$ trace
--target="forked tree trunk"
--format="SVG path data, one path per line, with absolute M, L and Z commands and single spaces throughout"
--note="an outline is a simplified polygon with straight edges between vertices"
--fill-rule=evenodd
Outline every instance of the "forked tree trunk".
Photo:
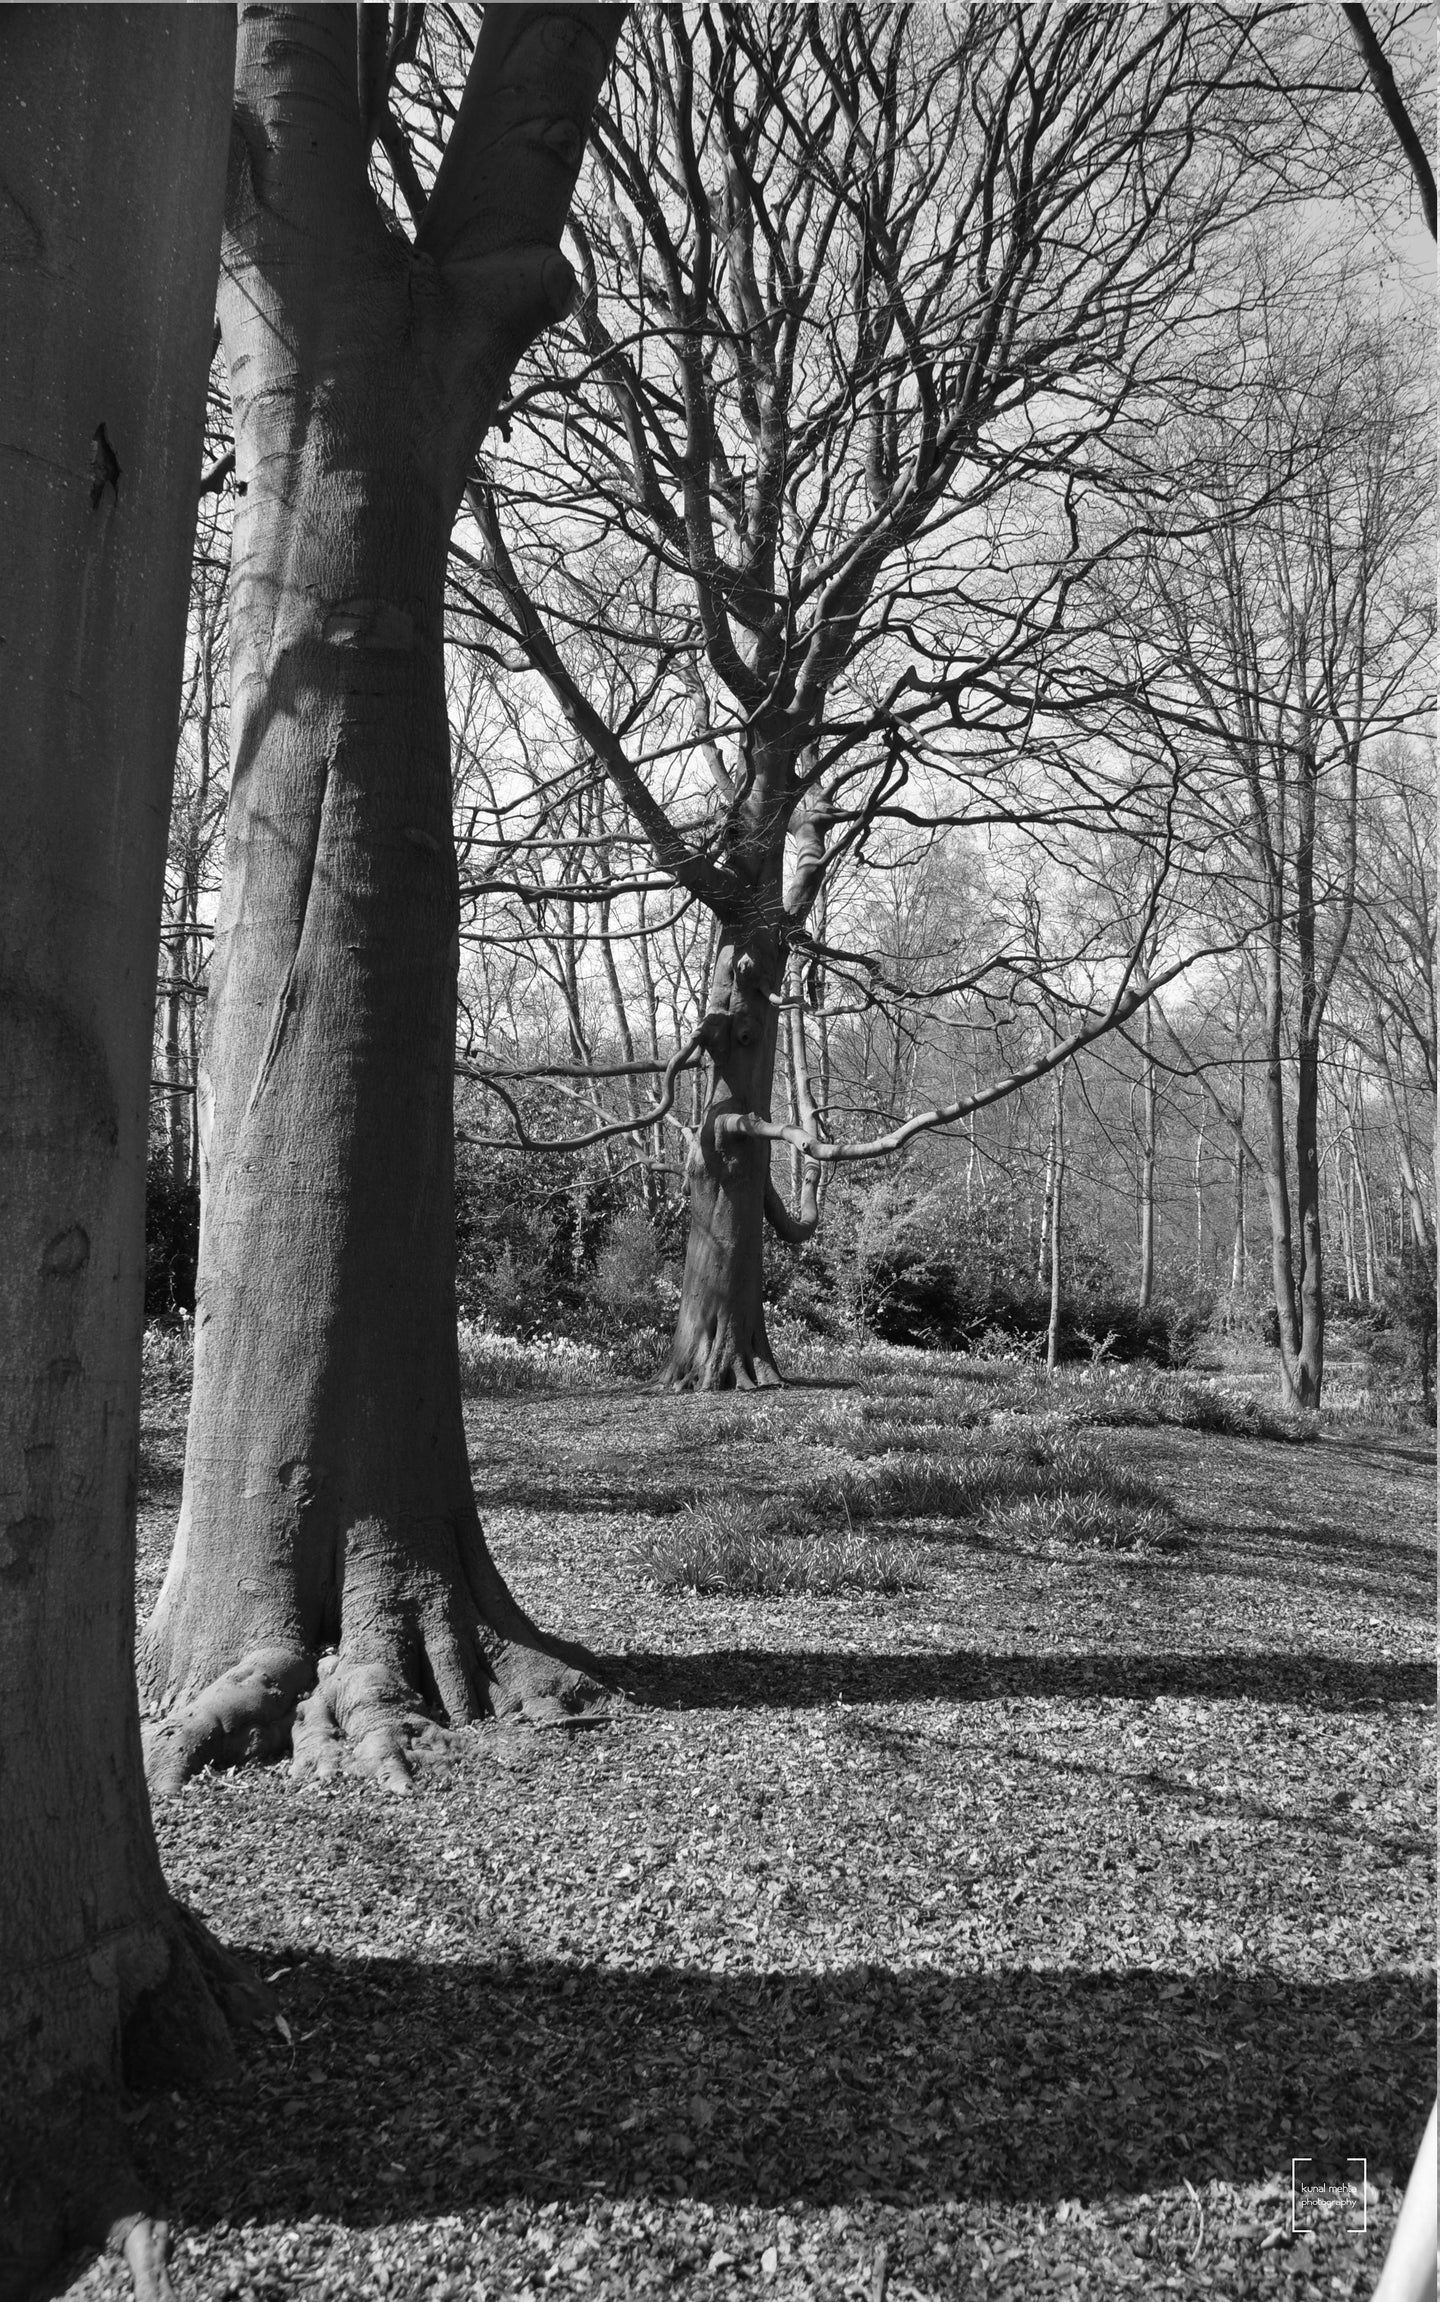
M 167 1896 L 146 1801 L 134 1680 L 134 1521 L 144 1267 L 143 1206 L 158 934 L 212 307 L 234 27 L 225 9 L 10 9 L 0 12 L 0 131 L 8 244 L 0 294 L 0 618 L 7 668 L 0 695 L 0 1769 L 0 2296 L 28 2294 L 65 2249 L 109 2238 L 131 2256 L 141 2293 L 158 2293 L 162 2257 L 115 2116 L 119 2079 L 175 2085 L 232 2068 L 230 2032 L 201 1972 L 212 1947 Z
M 147 1735 L 152 1785 L 169 1789 L 201 1765 L 294 1750 L 297 1773 L 351 1767 L 403 1790 L 415 1762 L 449 1756 L 447 1730 L 495 1711 L 524 1710 L 540 1724 L 584 1714 L 600 1694 L 581 1651 L 543 1636 L 515 1602 L 487 1553 L 471 1487 L 459 1388 L 454 1271 L 452 1096 L 459 926 L 443 666 L 443 595 L 448 537 L 471 458 L 520 350 L 564 304 L 569 270 L 554 250 L 615 25 L 597 11 L 523 8 L 487 13 L 460 116 L 414 251 L 387 229 L 370 193 L 356 97 L 355 16 L 326 7 L 242 10 L 220 304 L 236 425 L 236 506 L 231 593 L 232 791 L 199 1094 L 204 1139 L 194 1381 L 179 1536 L 142 1648 L 142 1684 L 168 1715 Z
M 710 1065 L 707 1100 L 687 1165 L 689 1227 L 676 1328 L 662 1382 L 666 1388 L 707 1391 L 776 1387 L 781 1381 L 765 1331 L 763 1269 L 769 1143 L 727 1134 L 720 1123 L 734 1113 L 768 1119 L 775 1064 L 778 1006 L 784 963 L 775 934 L 763 925 L 723 929 L 705 1032 Z

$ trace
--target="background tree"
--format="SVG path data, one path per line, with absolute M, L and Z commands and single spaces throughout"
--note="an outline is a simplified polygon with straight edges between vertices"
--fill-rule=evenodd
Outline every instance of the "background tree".
M 1416 551 L 1429 519 L 1432 483 L 1419 429 L 1424 392 L 1397 336 L 1367 324 L 1345 299 L 1323 332 L 1292 303 L 1287 320 L 1262 273 L 1258 340 L 1240 345 L 1223 406 L 1178 433 L 1164 482 L 1168 505 L 1130 560 L 1136 582 L 1127 602 L 1109 573 L 1116 629 L 1129 620 L 1132 692 L 1158 743 L 1186 759 L 1206 839 L 1207 908 L 1254 921 L 1263 1024 L 1265 1118 L 1260 1153 L 1269 1209 L 1283 1388 L 1296 1405 L 1318 1404 L 1324 1360 L 1319 1081 L 1325 1017 L 1355 920 L 1358 814 L 1372 748 L 1424 706 L 1424 654 L 1433 632 L 1433 602 Z M 1294 1047 L 1294 1169 L 1289 1160 L 1285 1066 Z
M 236 428 L 230 646 L 232 787 L 199 1092 L 202 1200 L 194 1381 L 177 1547 L 141 1647 L 142 1686 L 167 1714 L 148 1737 L 152 1782 L 167 1788 L 211 1759 L 295 1748 L 296 1766 L 324 1774 L 347 1762 L 401 1789 L 416 1759 L 445 1756 L 444 1729 L 501 1707 L 563 1719 L 595 1694 L 576 1650 L 546 1639 L 518 1607 L 488 1556 L 476 1511 L 461 1415 L 454 1295 L 453 1100 L 458 914 L 443 646 L 445 550 L 467 472 L 521 350 L 569 304 L 574 280 L 557 244 L 619 12 L 526 6 L 488 11 L 428 203 L 412 241 L 386 215 L 367 176 L 373 146 L 399 151 L 390 104 L 394 75 L 419 38 L 420 12 L 320 7 L 241 9 L 219 306 Z
M 1277 49 L 1292 31 L 1267 13 L 815 12 L 707 10 L 636 18 L 571 227 L 584 291 L 576 328 L 583 365 L 557 352 L 512 401 L 514 441 L 472 495 L 493 618 L 528 657 L 666 875 L 715 920 L 715 961 L 698 1027 L 709 1084 L 689 1164 L 690 1229 L 670 1383 L 704 1387 L 777 1381 L 759 1296 L 763 1218 L 804 1237 L 770 1185 L 766 1138 L 790 956 L 819 955 L 813 922 L 828 876 L 887 815 L 950 822 L 1027 806 L 1015 789 L 1086 657 L 1071 594 L 1091 551 L 1089 496 L 1110 467 L 1106 442 L 1127 407 L 1157 413 L 1216 287 L 1206 255 L 1267 197 L 1295 153 Z
M 181 2084 L 232 2068 L 230 2035 L 203 1968 L 237 2004 L 226 1962 L 165 1891 L 145 1793 L 134 1682 L 134 1509 L 138 1437 L 147 1089 L 159 911 L 221 196 L 234 23 L 227 9 L 115 8 L 93 11 L 9 8 L 0 19 L 0 144 L 5 156 L 7 238 L 0 311 L 0 615 L 8 663 L 0 700 L 0 1335 L 0 1746 L 0 1933 L 0 2295 L 28 2293 L 65 2248 L 109 2240 L 129 2255 L 141 2295 L 164 2294 L 163 2233 L 148 2218 L 116 2113 L 119 2082 Z

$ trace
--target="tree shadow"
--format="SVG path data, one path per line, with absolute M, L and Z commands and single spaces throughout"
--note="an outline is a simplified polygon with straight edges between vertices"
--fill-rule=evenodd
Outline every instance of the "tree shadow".
M 1322 1432 L 1320 1442 L 1325 1450 L 1354 1454 L 1366 1459 L 1406 1463 L 1433 1469 L 1437 1462 L 1436 1442 L 1418 1434 L 1412 1437 L 1393 1437 L 1380 1434 L 1354 1434 L 1331 1430 Z
M 638 1652 L 601 1659 L 626 1689 L 659 1707 L 678 1709 L 799 1709 L 834 1704 L 1048 1700 L 1166 1698 L 1248 1700 L 1325 1711 L 1368 1709 L 1399 1703 L 1428 1704 L 1435 1701 L 1435 1671 L 1426 1663 L 1352 1660 L 1290 1651 L 1209 1654 L 940 1652 L 887 1654 L 728 1648 L 685 1654 Z
M 483 1460 L 471 1464 L 480 1510 L 505 1508 L 574 1516 L 643 1515 L 659 1518 L 674 1516 L 696 1501 L 698 1478 L 686 1485 L 666 1484 L 649 1485 L 633 1476 L 620 1485 L 593 1482 L 581 1474 L 564 1480 L 505 1477 L 493 1481 Z
M 140 2126 L 140 2148 L 191 2225 L 252 2214 L 294 2222 L 312 2214 L 361 2225 L 483 2209 L 501 2200 L 686 2195 L 722 2204 L 1059 2200 L 1222 2180 L 1254 2183 L 1307 2156 L 1319 2164 L 1364 2155 L 1372 2175 L 1404 2179 L 1433 2089 L 1433 1998 L 1425 1979 L 1396 1973 L 1326 1984 L 1228 1974 L 1187 1977 L 1162 1971 L 948 1974 L 852 1968 L 807 1975 L 577 1967 L 498 1960 L 455 1965 L 318 1957 L 298 1961 L 280 1987 L 296 2050 L 259 2048 L 247 2083 L 208 2098 L 160 2102 Z

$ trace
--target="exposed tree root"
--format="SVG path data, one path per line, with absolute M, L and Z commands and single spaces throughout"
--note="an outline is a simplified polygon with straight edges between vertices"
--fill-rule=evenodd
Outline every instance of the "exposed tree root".
M 289 1746 L 298 1701 L 316 1682 L 316 1664 L 312 1656 L 276 1646 L 255 1650 L 214 1679 L 201 1693 L 165 1718 L 144 1726 L 145 1769 L 152 1795 L 169 1795 L 206 1766 L 228 1766 L 281 1755 Z
M 309 1655 L 278 1648 L 258 1649 L 222 1673 L 181 1709 L 145 1729 L 146 1765 L 152 1796 L 169 1795 L 204 1768 L 290 1756 L 295 1778 L 326 1782 L 342 1774 L 366 1779 L 397 1795 L 409 1793 L 417 1770 L 455 1763 L 455 1730 L 489 1716 L 519 1718 L 536 1728 L 599 1726 L 610 1714 L 614 1693 L 597 1661 L 583 1647 L 542 1635 L 506 1593 L 496 1610 L 519 1635 L 499 1641 L 478 1623 L 456 1625 L 444 1611 L 419 1637 L 385 1639 L 378 1653 Z
M 167 2273 L 168 2227 L 162 2219 L 137 2214 L 127 2222 L 115 2226 L 109 2234 L 107 2243 L 110 2250 L 123 2255 L 131 2274 L 137 2302 L 175 2302 L 175 2290 Z
M 297 1714 L 294 1726 L 292 1772 L 298 1779 L 326 1780 L 346 1771 L 372 1780 L 398 1795 L 408 1793 L 417 1767 L 449 1765 L 454 1759 L 452 1731 L 419 1708 L 416 1692 L 385 1662 L 347 1663 L 337 1654 L 320 1658 L 317 1685 Z
M 734 1390 L 763 1390 L 783 1387 L 783 1380 L 763 1336 L 741 1340 L 727 1322 L 717 1321 L 677 1342 L 656 1389 L 677 1392 L 720 1392 Z

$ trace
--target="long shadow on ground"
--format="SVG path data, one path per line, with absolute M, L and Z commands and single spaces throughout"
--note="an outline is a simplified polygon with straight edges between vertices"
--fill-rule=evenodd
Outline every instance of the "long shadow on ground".
M 842 1701 L 853 1704 L 1020 1699 L 1148 1698 L 1241 1699 L 1331 1712 L 1434 1702 L 1436 1675 L 1429 1664 L 1348 1660 L 1289 1652 L 1168 1655 L 1119 1652 L 1107 1654 L 1000 1654 L 966 1651 L 894 1654 L 863 1654 L 725 1649 L 682 1655 L 647 1652 L 604 1658 L 607 1669 L 629 1690 L 660 1707 L 680 1709 L 807 1708 Z
M 859 1968 L 809 1976 L 494 1964 L 443 1965 L 308 1958 L 285 1977 L 282 1995 L 298 2053 L 257 2047 L 261 2068 L 245 2086 L 151 2111 L 137 2137 L 165 2192 L 192 2225 L 256 2214 L 271 2222 L 317 2215 L 361 2224 L 479 2209 L 500 2199 L 682 2194 L 733 2204 L 1054 2200 L 1217 2180 L 1257 2181 L 1306 2156 L 1322 2167 L 1364 2155 L 1373 2177 L 1405 2176 L 1433 2089 L 1433 1995 L 1426 1981 L 1397 1974 L 1313 1987 L 1269 1976 L 1011 1972 L 961 1977 Z

